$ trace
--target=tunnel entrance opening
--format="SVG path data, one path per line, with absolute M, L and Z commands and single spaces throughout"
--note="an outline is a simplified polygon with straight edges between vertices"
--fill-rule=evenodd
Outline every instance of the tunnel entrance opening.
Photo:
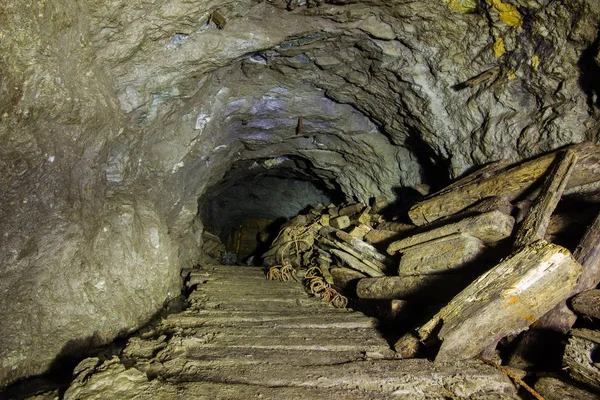
M 277 158 L 267 159 L 247 160 L 236 162 L 219 182 L 208 190 L 198 201 L 199 216 L 204 225 L 204 229 L 219 237 L 225 245 L 228 255 L 224 263 L 245 263 L 249 265 L 260 265 L 260 256 L 275 237 L 283 224 L 293 217 L 319 204 L 339 203 L 346 198 L 327 171 L 318 171 L 307 161 L 301 158 L 289 156 L 282 156 Z

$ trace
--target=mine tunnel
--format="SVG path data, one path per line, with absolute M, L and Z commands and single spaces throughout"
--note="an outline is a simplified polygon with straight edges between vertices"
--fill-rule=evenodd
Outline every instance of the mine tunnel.
M 600 279 L 599 237 L 600 7 L 596 0 L 429 0 L 417 2 L 371 0 L 57 1 L 4 3 L 0 21 L 0 398 L 71 399 L 146 398 L 241 398 L 456 399 L 597 398 L 600 392 L 597 347 L 600 343 L 597 284 Z

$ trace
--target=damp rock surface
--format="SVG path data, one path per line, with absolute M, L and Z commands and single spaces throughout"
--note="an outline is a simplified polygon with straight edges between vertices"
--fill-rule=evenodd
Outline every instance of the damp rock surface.
M 438 187 L 476 165 L 503 158 L 517 161 L 573 142 L 598 141 L 599 6 L 594 0 L 569 0 L 561 2 L 511 1 L 519 8 L 521 18 L 509 19 L 486 4 L 476 9 L 435 0 L 420 2 L 348 1 L 314 2 L 316 6 L 300 5 L 289 12 L 284 1 L 205 1 L 133 2 L 122 0 L 39 2 L 6 2 L 0 15 L 0 321 L 0 385 L 47 371 L 59 355 L 75 355 L 143 325 L 169 299 L 179 295 L 180 269 L 194 265 L 200 257 L 203 223 L 198 217 L 198 201 L 236 162 L 273 160 L 283 156 L 304 160 L 303 169 L 350 200 L 367 202 L 372 195 L 394 199 L 404 188 L 423 183 Z M 218 24 L 209 16 L 218 11 Z

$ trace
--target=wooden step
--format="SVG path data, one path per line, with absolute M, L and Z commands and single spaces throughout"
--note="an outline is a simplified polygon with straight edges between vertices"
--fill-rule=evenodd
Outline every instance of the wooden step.
M 466 398 L 473 397 L 486 398 L 486 394 L 506 395 L 505 399 L 517 399 L 516 389 L 507 376 L 477 360 L 470 360 L 456 363 L 436 364 L 424 359 L 359 361 L 337 365 L 313 365 L 309 368 L 299 365 L 282 365 L 266 364 L 254 365 L 208 366 L 204 362 L 179 358 L 157 365 L 155 371 L 161 378 L 171 382 L 207 381 L 217 383 L 256 385 L 275 387 L 289 387 L 331 389 L 360 390 L 386 393 L 392 397 L 396 395 L 415 394 L 415 387 L 429 398 Z

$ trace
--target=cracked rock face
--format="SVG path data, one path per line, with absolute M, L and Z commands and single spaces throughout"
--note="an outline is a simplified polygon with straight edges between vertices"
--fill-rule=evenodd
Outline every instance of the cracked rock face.
M 477 165 L 502 158 L 517 160 L 585 139 L 598 142 L 600 51 L 598 27 L 600 8 L 594 0 L 540 1 L 535 0 L 494 1 L 429 0 L 420 2 L 354 1 L 297 2 L 244 0 L 179 1 L 67 0 L 58 2 L 5 2 L 0 13 L 0 316 L 0 384 L 45 371 L 58 354 L 69 355 L 107 341 L 144 323 L 166 300 L 179 294 L 179 270 L 198 261 L 202 224 L 198 216 L 198 201 L 235 166 L 245 165 L 252 176 L 250 166 L 284 158 L 298 161 L 292 168 L 349 199 L 366 201 L 373 196 L 393 197 L 396 188 L 426 183 L 436 187 Z

